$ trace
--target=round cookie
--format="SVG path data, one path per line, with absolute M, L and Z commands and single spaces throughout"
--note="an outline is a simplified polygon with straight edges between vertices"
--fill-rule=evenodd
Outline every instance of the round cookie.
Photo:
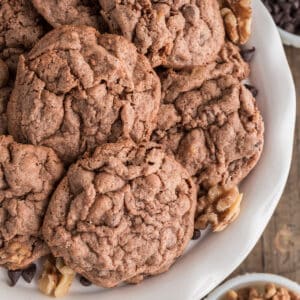
M 120 137 L 130 137 L 136 142 L 148 139 L 156 125 L 157 114 L 160 102 L 160 82 L 147 59 L 136 52 L 136 48 L 123 37 L 114 35 L 100 35 L 93 27 L 77 26 L 63 26 L 47 34 L 32 50 L 26 57 L 21 56 L 18 68 L 16 83 L 8 105 L 9 131 L 18 142 L 29 142 L 36 145 L 44 145 L 53 148 L 64 162 L 69 163 L 75 160 L 81 154 L 103 143 L 116 141 Z
M 110 28 L 111 32 L 123 35 L 129 40 L 134 42 L 140 52 L 147 55 L 153 67 L 162 65 L 166 67 L 181 68 L 203 65 L 215 59 L 224 42 L 224 28 L 223 21 L 220 14 L 220 10 L 217 0 L 183 0 L 179 1 L 175 0 L 160 1 L 140 0 L 99 0 L 102 9 L 101 13 Z
M 37 10 L 47 21 L 50 24 L 55 28 L 64 25 L 85 25 L 94 27 L 98 29 L 102 29 L 103 25 L 102 19 L 100 15 L 100 8 L 98 0 L 37 0 L 31 0 L 33 4 Z
M 152 137 L 154 141 L 164 144 L 174 154 L 176 158 L 189 172 L 193 176 L 201 194 L 216 185 L 231 185 L 238 184 L 250 171 L 256 164 L 262 151 L 264 127 L 262 118 L 252 95 L 237 79 L 230 75 L 222 75 L 222 66 L 209 72 L 200 69 L 177 73 L 170 71 L 162 81 L 163 98 L 158 119 L 158 125 Z
M 128 140 L 115 143 L 102 145 L 97 148 L 92 156 L 84 158 L 71 166 L 66 176 L 61 182 L 52 197 L 46 214 L 43 226 L 43 235 L 53 254 L 63 258 L 66 264 L 92 282 L 105 287 L 113 287 L 124 281 L 137 282 L 148 276 L 153 275 L 166 271 L 182 253 L 193 234 L 196 197 L 195 187 L 186 170 L 177 162 L 166 154 L 159 145 L 152 143 L 136 145 Z
M 43 36 L 46 32 L 45 26 L 43 25 L 43 21 L 34 8 L 29 0 L 1 0 L 0 5 L 0 58 L 4 60 L 12 71 L 16 70 L 19 55 L 27 51 L 32 48 L 39 38 Z
M 0 135 L 6 134 L 7 132 L 7 118 L 6 113 L 7 105 L 11 91 L 12 90 L 10 86 L 9 79 L 9 71 L 7 65 L 0 58 Z
M 19 144 L 13 141 L 12 137 L 8 136 L 0 136 L 0 265 L 12 269 L 19 269 L 25 267 L 36 259 L 48 253 L 48 248 L 42 239 L 41 232 L 41 227 L 44 214 L 48 204 L 49 197 L 53 190 L 57 182 L 63 174 L 63 167 L 53 150 L 43 147 Z

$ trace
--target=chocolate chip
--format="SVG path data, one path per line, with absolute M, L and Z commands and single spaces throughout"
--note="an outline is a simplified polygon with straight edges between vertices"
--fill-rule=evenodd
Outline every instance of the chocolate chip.
M 36 266 L 35 264 L 31 264 L 31 265 L 22 271 L 22 276 L 24 280 L 28 283 L 32 283 L 31 282 L 34 277 L 36 272 Z
M 252 93 L 253 97 L 256 97 L 258 95 L 258 91 L 254 86 L 247 84 L 245 84 L 245 87 Z
M 192 237 L 192 240 L 196 240 L 200 238 L 201 236 L 201 231 L 197 229 L 195 229 Z
M 280 6 L 278 4 L 274 4 L 271 11 L 275 14 L 278 14 L 280 11 Z
M 294 3 L 292 5 L 292 9 L 294 10 L 298 10 L 300 6 L 300 5 L 299 1 L 294 1 Z
M 300 32 L 300 19 L 299 17 L 300 0 L 263 0 L 264 3 L 267 8 L 272 15 L 275 22 L 278 26 L 289 32 L 299 34 Z
M 256 51 L 256 48 L 255 47 L 251 47 L 253 48 L 243 49 L 241 51 L 241 55 L 246 62 L 250 62 L 253 59 L 255 51 Z
M 7 273 L 9 278 L 11 282 L 10 281 L 10 286 L 15 286 L 21 275 L 22 274 L 22 270 L 8 270 L 8 272 Z
M 90 286 L 92 284 L 89 280 L 82 276 L 81 275 L 79 280 L 82 285 L 88 287 L 86 286 Z

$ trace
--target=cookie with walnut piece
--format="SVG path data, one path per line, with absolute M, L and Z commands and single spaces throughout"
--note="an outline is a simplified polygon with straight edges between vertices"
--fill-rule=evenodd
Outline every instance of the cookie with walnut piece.
M 155 275 L 168 270 L 177 258 L 182 254 L 193 234 L 196 199 L 195 187 L 187 171 L 177 162 L 163 151 L 162 147 L 154 143 L 136 145 L 128 140 L 112 144 L 106 144 L 97 148 L 92 156 L 84 158 L 71 166 L 66 176 L 61 182 L 52 197 L 43 225 L 43 234 L 53 254 L 58 257 L 62 257 L 67 265 L 95 284 L 107 287 L 113 287 L 125 281 L 138 282 L 147 276 Z
M 57 182 L 63 174 L 63 166 L 62 164 L 52 149 L 38 146 L 18 144 L 9 136 L 0 136 L 0 265 L 12 269 L 20 269 L 25 267 L 38 258 L 48 253 L 48 247 L 44 242 L 41 235 L 41 227 L 45 211 L 47 207 L 49 198 Z

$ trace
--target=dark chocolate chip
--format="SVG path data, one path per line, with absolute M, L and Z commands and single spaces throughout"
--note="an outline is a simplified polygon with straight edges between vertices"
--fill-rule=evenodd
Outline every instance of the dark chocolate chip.
M 92 284 L 89 280 L 82 276 L 81 275 L 79 280 L 82 285 L 88 287 L 86 286 L 90 286 Z
M 294 10 L 298 10 L 300 6 L 300 5 L 299 1 L 294 1 L 292 5 L 292 9 Z
M 250 62 L 253 59 L 255 51 L 256 51 L 256 48 L 254 47 L 247 49 L 242 49 L 241 51 L 241 55 L 246 62 Z
M 299 34 L 300 28 L 300 20 L 299 16 L 300 12 L 300 0 L 263 0 L 266 7 L 271 13 L 276 24 L 280 27 L 287 31 L 295 34 Z
M 253 97 L 256 97 L 258 95 L 258 91 L 254 86 L 247 84 L 245 84 L 245 87 L 252 93 Z
M 278 14 L 280 11 L 280 6 L 277 4 L 273 4 L 272 11 L 273 14 Z
M 281 20 L 284 16 L 284 12 L 280 12 L 277 14 L 273 15 L 273 18 L 275 22 L 277 25 L 280 24 Z
M 11 282 L 10 281 L 10 286 L 15 286 L 21 275 L 22 274 L 22 270 L 8 270 L 8 272 L 7 273 L 9 278 Z
M 196 240 L 200 238 L 201 236 L 201 231 L 197 229 L 195 229 L 192 237 L 192 240 Z
M 31 265 L 22 271 L 22 276 L 24 280 L 28 283 L 32 283 L 31 282 L 34 277 L 36 272 L 36 266 L 35 264 L 31 264 Z

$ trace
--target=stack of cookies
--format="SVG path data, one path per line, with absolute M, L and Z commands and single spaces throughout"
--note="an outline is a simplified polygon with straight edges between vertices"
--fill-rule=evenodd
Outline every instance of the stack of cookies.
M 152 1 L 148 0 L 31 0 L 0 0 L 0 247 L 0 264 L 10 270 L 19 270 L 25 268 L 38 258 L 50 254 L 40 281 L 41 288 L 46 294 L 63 295 L 68 288 L 69 283 L 62 288 L 62 275 L 79 273 L 92 283 L 105 287 L 113 287 L 123 282 L 136 283 L 147 277 L 167 271 L 185 249 L 191 239 L 199 236 L 199 231 L 209 226 L 215 231 L 221 231 L 238 216 L 242 197 L 237 186 L 255 166 L 262 152 L 264 128 L 262 118 L 251 91 L 241 82 L 249 76 L 249 64 L 242 58 L 238 44 L 242 39 L 244 21 L 236 14 L 236 34 L 241 38 L 231 43 L 233 32 L 224 33 L 228 27 L 228 15 L 235 14 L 238 1 L 219 3 L 215 0 Z M 58 277 L 50 282 L 51 274 Z

